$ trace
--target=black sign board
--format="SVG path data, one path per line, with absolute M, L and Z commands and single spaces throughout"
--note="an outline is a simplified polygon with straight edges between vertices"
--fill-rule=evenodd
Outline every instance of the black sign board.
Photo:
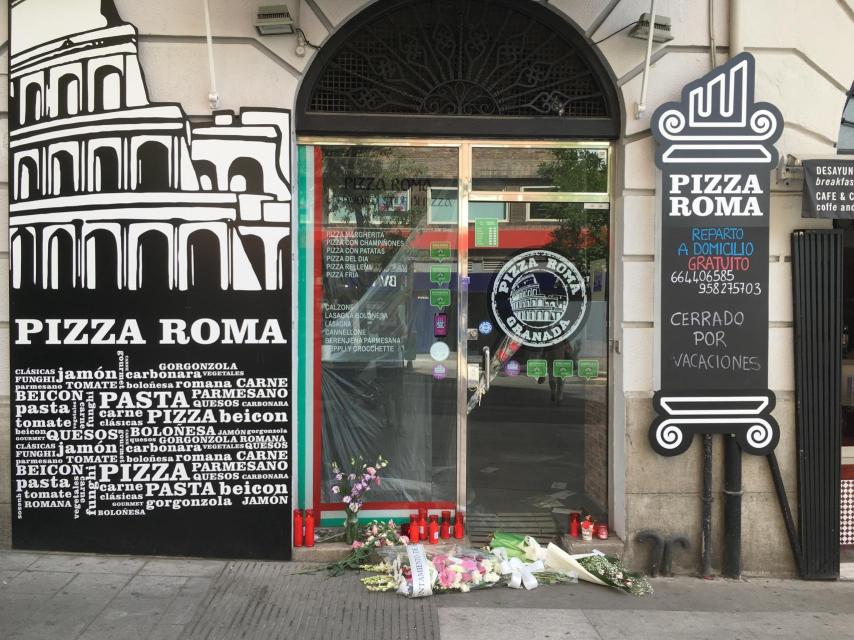
M 178 104 L 150 102 L 137 55 L 135 27 L 121 20 L 111 2 L 68 1 L 61 3 L 20 2 L 11 7 L 10 88 L 10 257 L 13 546 L 21 548 L 132 553 L 288 558 L 290 554 L 290 369 L 290 113 L 281 110 L 245 109 L 238 115 L 220 112 L 211 123 L 191 123 Z
M 779 430 L 770 415 L 775 397 L 768 389 L 768 280 L 769 172 L 778 159 L 773 143 L 781 134 L 782 118 L 774 105 L 754 102 L 754 58 L 749 54 L 742 54 L 683 89 L 681 101 L 662 105 L 653 115 L 653 134 L 658 144 L 656 162 L 662 173 L 660 366 L 661 388 L 654 401 L 659 415 L 650 432 L 651 445 L 662 455 L 676 455 L 690 446 L 693 433 L 735 433 L 745 449 L 755 454 L 770 451 L 776 445 Z
M 820 159 L 804 160 L 802 164 L 804 173 L 803 217 L 838 219 L 854 219 L 854 158 L 848 159 Z

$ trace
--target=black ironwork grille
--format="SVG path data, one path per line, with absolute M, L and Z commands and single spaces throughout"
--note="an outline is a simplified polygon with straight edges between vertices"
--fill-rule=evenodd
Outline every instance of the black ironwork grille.
M 567 39 L 544 23 L 508 5 L 487 0 L 427 0 L 408 4 L 385 12 L 352 34 L 323 68 L 309 100 L 308 111 L 321 113 L 426 114 L 453 116 L 548 116 L 572 118 L 609 118 L 607 102 L 595 73 Z
M 841 437 L 842 323 L 842 267 L 843 247 L 841 230 L 799 230 L 792 233 L 792 258 L 794 313 L 794 338 L 799 495 L 800 542 L 803 556 L 803 579 L 836 579 L 839 575 L 840 550 L 839 545 Z

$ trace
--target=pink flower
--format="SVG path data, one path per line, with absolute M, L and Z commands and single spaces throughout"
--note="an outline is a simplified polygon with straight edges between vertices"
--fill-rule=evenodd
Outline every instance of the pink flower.
M 337 494 L 340 492 L 340 488 L 336 485 L 337 486 L 333 486 L 331 490 L 333 494 Z
M 351 502 L 351 497 L 348 495 L 347 495 L 343 497 L 342 500 L 345 504 Z
M 373 525 L 371 529 L 371 533 L 374 535 L 377 535 L 378 531 L 378 529 L 376 525 Z
M 376 470 L 375 467 L 374 467 L 370 466 L 372 467 L 367 467 L 366 472 L 372 476 L 376 474 Z
M 352 543 L 352 548 L 356 549 L 360 548 L 365 545 L 364 544 L 363 542 L 357 540 Z
M 408 536 L 402 535 L 398 538 L 402 544 L 406 545 L 410 543 L 410 540 Z

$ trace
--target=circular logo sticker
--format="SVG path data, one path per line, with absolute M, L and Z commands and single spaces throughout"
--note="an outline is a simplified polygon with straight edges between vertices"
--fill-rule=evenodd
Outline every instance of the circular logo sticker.
M 488 335 L 493 331 L 493 326 L 491 322 L 485 320 L 480 323 L 478 328 L 480 333 L 484 335 Z
M 575 333 L 584 323 L 588 310 L 587 288 L 584 279 L 574 264 L 559 254 L 546 250 L 531 250 L 517 255 L 510 259 L 498 273 L 493 281 L 491 293 L 491 307 L 497 323 L 506 334 L 528 347 L 546 347 L 560 343 Z
M 450 354 L 450 349 L 448 345 L 443 342 L 435 342 L 430 349 L 430 354 L 433 359 L 438 362 L 442 362 L 448 358 Z

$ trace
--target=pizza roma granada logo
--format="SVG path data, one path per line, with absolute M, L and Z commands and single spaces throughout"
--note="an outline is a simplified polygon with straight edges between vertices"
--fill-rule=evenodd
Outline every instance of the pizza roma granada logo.
M 527 347 L 546 347 L 560 343 L 575 333 L 583 324 L 588 308 L 587 288 L 583 277 L 573 263 L 556 253 L 544 250 L 531 250 L 515 256 L 499 271 L 492 285 L 492 308 L 496 321 L 506 333 Z

